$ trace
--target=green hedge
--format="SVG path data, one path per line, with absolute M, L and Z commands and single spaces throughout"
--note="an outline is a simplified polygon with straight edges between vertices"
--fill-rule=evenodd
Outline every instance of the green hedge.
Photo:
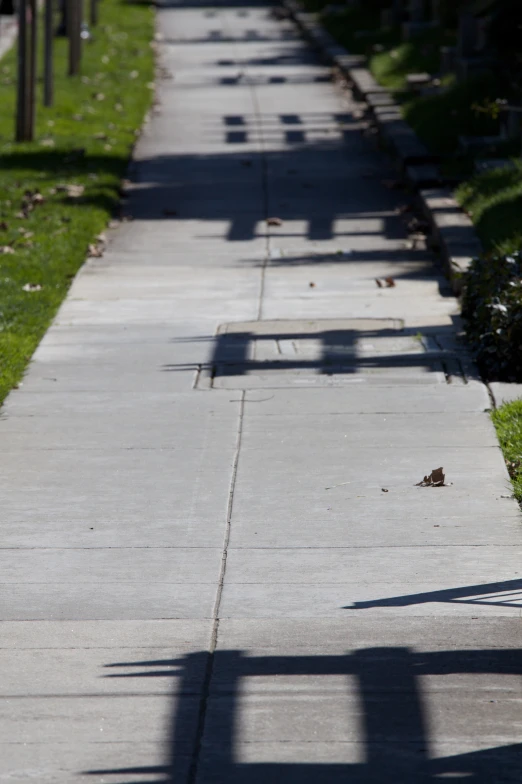
M 474 260 L 466 277 L 463 301 L 463 315 L 466 321 L 466 332 L 476 352 L 478 364 L 483 374 L 490 380 L 513 381 L 522 381 L 522 249 L 510 255 L 484 256 Z

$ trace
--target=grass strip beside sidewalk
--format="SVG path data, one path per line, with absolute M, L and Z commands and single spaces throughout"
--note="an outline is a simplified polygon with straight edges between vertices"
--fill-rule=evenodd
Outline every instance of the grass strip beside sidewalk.
M 151 102 L 154 73 L 154 54 L 151 44 L 154 33 L 154 9 L 150 6 L 118 0 L 101 0 L 99 7 L 99 25 L 92 30 L 93 41 L 84 44 L 81 77 L 67 77 L 67 41 L 55 38 L 55 106 L 43 109 L 41 100 L 42 84 L 38 85 L 35 142 L 19 144 L 12 141 L 15 121 L 16 77 L 16 50 L 9 52 L 0 63 L 0 258 L 0 402 L 19 381 L 28 362 L 65 296 L 76 273 L 84 261 L 89 247 L 106 226 L 119 202 L 121 184 L 136 137 Z
M 520 504 L 522 501 L 522 400 L 518 400 L 503 405 L 492 413 L 492 417 L 512 482 L 514 495 Z

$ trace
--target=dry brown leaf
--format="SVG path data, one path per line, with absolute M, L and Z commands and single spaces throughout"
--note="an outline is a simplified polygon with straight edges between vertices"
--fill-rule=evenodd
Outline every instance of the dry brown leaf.
M 382 282 L 379 278 L 375 278 L 375 281 L 378 287 L 381 288 L 383 287 L 383 283 Z
M 423 480 L 415 485 L 424 487 L 428 486 L 433 487 L 445 486 L 445 475 L 442 467 L 433 469 L 429 476 L 424 476 Z
M 309 285 L 309 287 L 314 288 L 316 286 L 315 282 L 310 282 Z
M 266 220 L 267 225 L 272 226 L 279 226 L 283 225 L 283 222 L 281 218 L 277 217 L 271 217 Z
M 385 493 L 387 493 L 390 491 L 386 488 L 381 488 L 381 491 Z
M 392 277 L 386 277 L 384 280 L 386 287 L 394 287 L 397 285 Z
M 97 245 L 93 244 L 89 244 L 88 249 L 88 253 L 90 257 L 98 258 L 103 256 L 103 248 Z

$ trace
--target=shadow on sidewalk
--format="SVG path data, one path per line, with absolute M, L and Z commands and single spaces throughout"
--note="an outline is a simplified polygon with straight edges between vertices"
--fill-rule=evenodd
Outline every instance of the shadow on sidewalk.
M 266 380 L 265 386 L 270 386 L 270 377 L 278 387 L 283 372 L 312 376 L 352 376 L 396 369 L 407 380 L 409 371 L 415 371 L 417 380 L 423 373 L 428 381 L 430 374 L 437 373 L 449 382 L 454 377 L 464 380 L 477 377 L 476 370 L 469 361 L 463 346 L 454 339 L 454 325 L 430 325 L 404 329 L 400 320 L 363 318 L 359 319 L 303 319 L 295 321 L 275 320 L 225 325 L 215 337 L 206 336 L 205 340 L 214 340 L 213 354 L 208 364 L 171 363 L 161 366 L 163 372 L 177 372 L 192 369 L 206 370 L 209 374 L 213 383 L 231 377 L 262 375 Z M 199 337 L 178 339 L 182 342 L 200 341 Z M 256 386 L 255 378 L 251 380 L 252 387 Z
M 177 680 L 177 707 L 172 718 L 170 758 L 166 765 L 85 771 L 86 775 L 118 777 L 118 784 L 138 784 L 199 782 L 203 784 L 337 784 L 421 784 L 462 778 L 474 784 L 518 784 L 522 779 L 522 742 L 497 747 L 486 739 L 512 732 L 510 721 L 517 721 L 516 705 L 509 708 L 509 700 L 503 700 L 498 676 L 522 676 L 522 650 L 483 649 L 418 652 L 408 647 L 363 648 L 347 655 L 251 656 L 239 650 L 217 651 L 212 657 L 201 651 L 173 660 L 109 663 L 112 678 L 150 678 L 171 676 Z M 334 743 L 327 755 L 342 753 L 347 762 L 312 762 L 305 759 L 326 757 L 320 741 Z M 471 751 L 452 753 L 460 747 L 452 734 L 463 720 L 467 726 L 460 734 Z M 321 700 L 321 713 L 327 729 L 322 730 L 314 721 L 314 700 Z M 207 665 L 208 678 L 201 692 L 194 687 Z M 191 729 L 197 735 L 193 751 L 189 756 L 187 736 Z M 438 711 L 437 737 L 432 737 L 433 709 Z M 272 761 L 275 746 L 286 761 Z M 323 704 L 331 698 L 332 720 Z M 327 676 L 338 676 L 333 692 Z M 339 685 L 339 676 L 346 676 L 346 689 Z M 250 677 L 257 686 L 254 692 L 248 690 Z M 430 696 L 422 690 L 428 676 Z M 290 687 L 278 678 L 293 677 Z M 339 706 L 345 704 L 346 716 L 339 716 Z M 465 678 L 460 685 L 455 676 L 474 676 Z M 247 756 L 260 761 L 240 762 Z
M 343 609 L 360 610 L 381 607 L 405 607 L 415 605 L 431 603 L 447 603 L 483 606 L 512 607 L 522 607 L 522 579 L 482 584 L 458 588 L 416 594 L 399 596 L 369 601 L 359 602 L 347 606 Z

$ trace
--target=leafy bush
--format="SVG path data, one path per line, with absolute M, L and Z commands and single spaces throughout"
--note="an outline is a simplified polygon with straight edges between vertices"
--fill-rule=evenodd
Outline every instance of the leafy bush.
M 463 304 L 463 315 L 466 321 L 466 332 L 476 352 L 479 366 L 484 375 L 491 380 L 514 381 L 522 381 L 522 249 L 512 254 L 500 256 L 483 256 L 474 260 L 466 277 Z

